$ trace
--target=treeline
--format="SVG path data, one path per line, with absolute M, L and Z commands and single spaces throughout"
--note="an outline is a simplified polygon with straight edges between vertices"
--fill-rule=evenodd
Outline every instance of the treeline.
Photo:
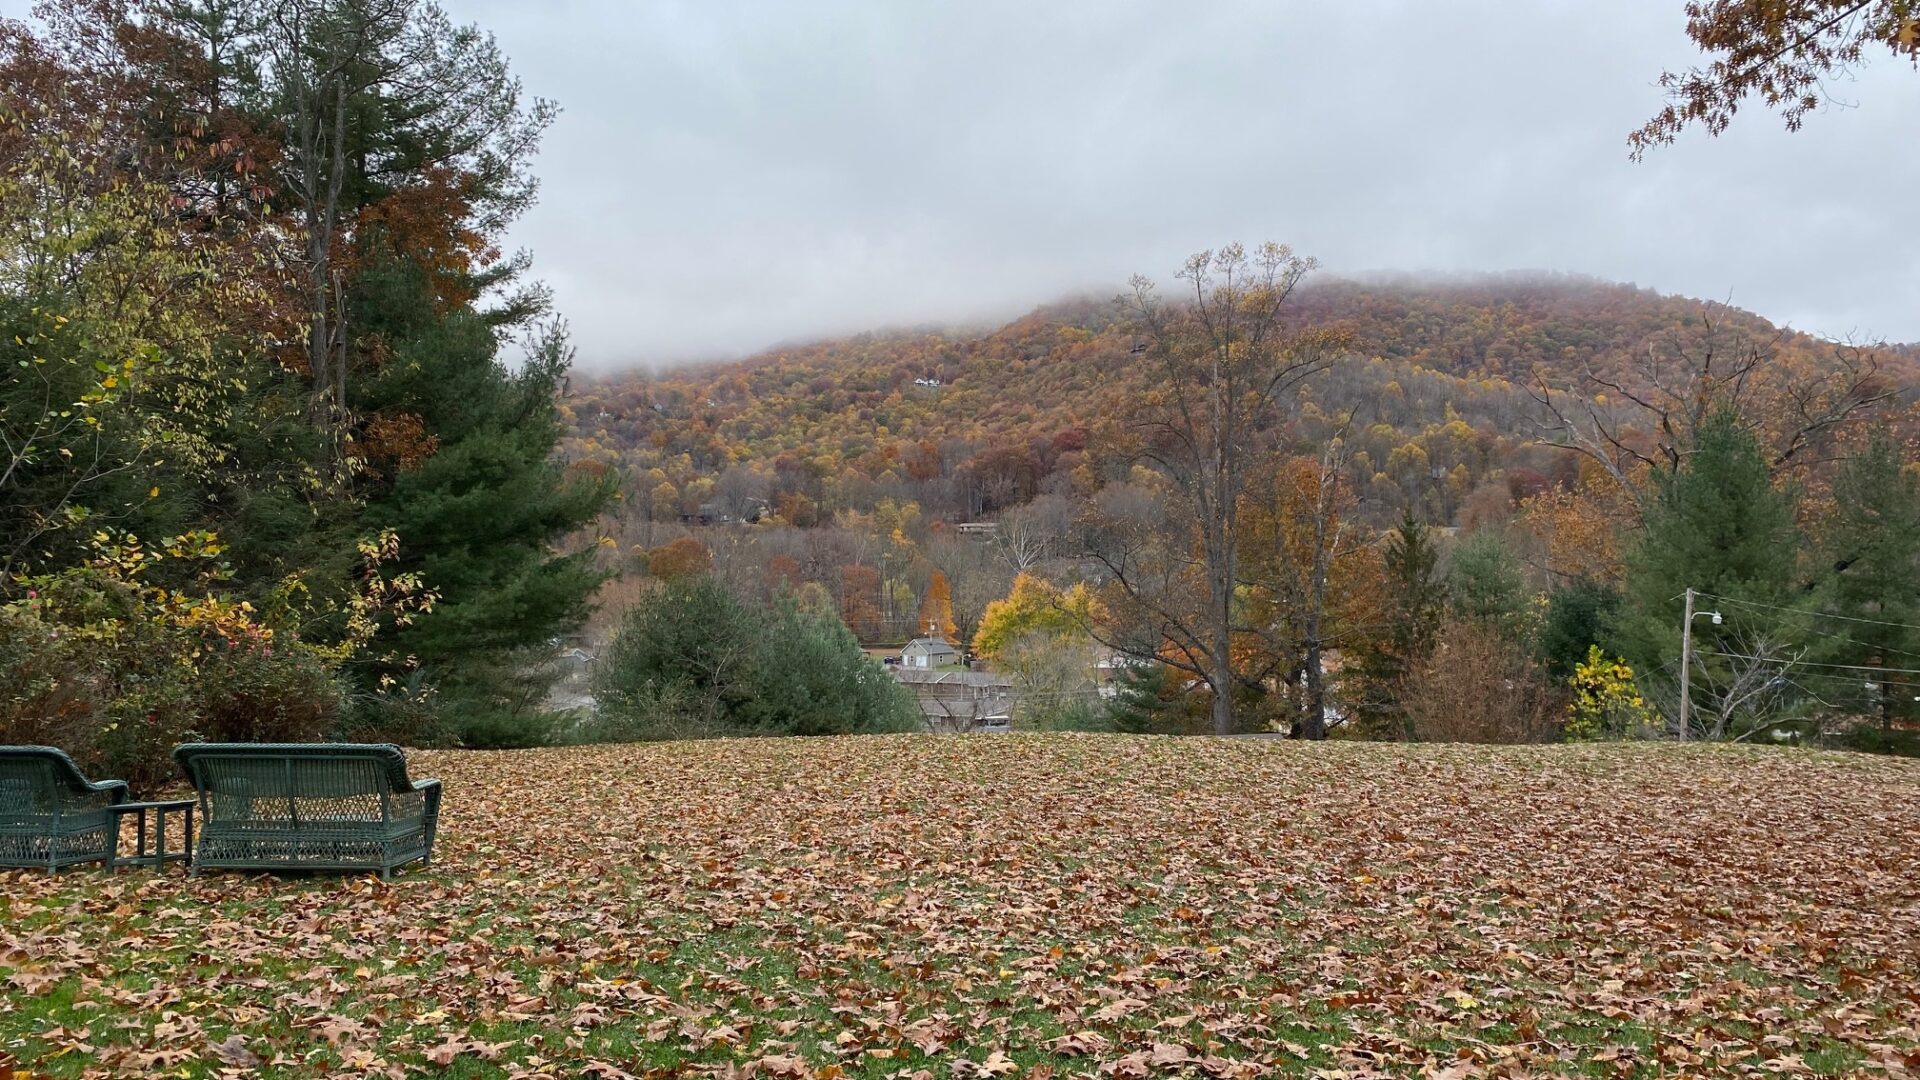
M 867 641 L 896 641 L 932 626 L 1008 677 L 1024 696 L 1016 724 L 1173 732 L 1279 730 L 1295 735 L 1511 741 L 1663 734 L 1721 738 L 1856 738 L 1884 746 L 1909 738 L 1920 616 L 1920 504 L 1914 503 L 1913 400 L 1899 361 L 1871 351 L 1759 337 L 1733 319 L 1605 368 L 1582 364 L 1568 377 L 1537 370 L 1523 410 L 1533 433 L 1523 437 L 1478 432 L 1446 398 L 1413 450 L 1368 416 L 1368 378 L 1392 371 L 1396 382 L 1450 378 L 1355 353 L 1352 329 L 1294 315 L 1313 264 L 1281 249 L 1254 254 L 1229 249 L 1186 266 L 1177 298 L 1139 292 L 1111 319 L 1140 380 L 1073 448 L 1071 482 L 1027 493 L 991 514 L 991 529 L 961 529 L 916 501 L 887 497 L 803 527 L 776 513 L 695 520 L 624 511 L 627 573 L 615 588 L 644 595 L 692 567 L 745 597 L 790 597 L 838 617 Z M 1377 478 L 1408 457 L 1442 490 L 1456 469 L 1476 478 L 1454 506 Z M 1701 606 L 1687 704 L 1680 702 L 1682 598 L 1692 588 Z
M 1084 630 L 1137 662 L 1122 717 L 1192 722 L 1203 705 L 1213 732 L 1265 728 L 1317 739 L 1341 729 L 1368 737 L 1532 741 L 1569 737 L 1844 738 L 1882 747 L 1910 743 L 1920 612 L 1920 510 L 1910 394 L 1875 351 L 1832 348 L 1818 358 L 1757 342 L 1734 326 L 1707 325 L 1708 336 L 1610 371 L 1584 365 L 1576 381 L 1537 376 L 1536 399 L 1562 482 L 1518 485 L 1460 528 L 1429 526 L 1411 509 L 1388 531 L 1369 522 L 1354 419 L 1304 454 L 1288 436 L 1312 406 L 1293 390 L 1351 363 L 1344 335 L 1285 317 L 1311 264 L 1282 249 L 1224 250 L 1188 262 L 1179 303 L 1141 289 L 1129 307 L 1161 380 L 1123 413 L 1137 475 L 1094 495 L 1076 517 L 1077 575 L 1091 584 L 1099 611 Z M 1682 644 L 1689 593 L 1698 605 L 1690 652 Z
M 0 684 L 0 740 L 54 742 L 136 777 L 177 738 L 379 736 L 415 743 L 508 732 L 541 703 L 547 642 L 578 624 L 601 577 L 587 554 L 555 555 L 551 543 L 597 516 L 613 488 L 605 471 L 555 465 L 570 347 L 524 257 L 499 250 L 501 233 L 534 199 L 531 158 L 555 107 L 525 95 L 491 38 L 422 0 L 206 0 L 121 4 L 51 0 L 28 22 L 0 22 L 0 351 Z
M 1152 382 L 1139 335 L 1104 302 L 1084 301 L 1045 308 L 988 334 L 862 335 L 705 368 L 589 381 L 571 402 L 570 454 L 618 467 L 626 477 L 625 517 L 655 524 L 772 518 L 801 528 L 830 523 L 841 510 L 870 512 L 883 500 L 916 504 L 929 519 L 954 523 L 990 517 L 1043 494 L 1081 497 L 1126 474 L 1132 462 L 1106 453 L 1114 421 Z M 1580 279 L 1513 276 L 1438 284 L 1400 281 L 1307 283 L 1289 306 L 1294 328 L 1338 328 L 1351 359 L 1300 386 L 1291 437 L 1308 454 L 1338 425 L 1349 429 L 1354 481 L 1368 490 L 1363 513 L 1375 527 L 1388 527 L 1405 509 L 1440 524 L 1467 523 L 1515 490 L 1570 489 L 1577 478 L 1571 462 L 1540 447 L 1554 420 L 1540 402 L 1541 380 L 1610 411 L 1633 408 L 1628 396 L 1644 390 L 1648 358 L 1676 364 L 1708 353 L 1764 350 L 1782 367 L 1830 365 L 1836 348 L 1731 308 Z M 1882 378 L 1911 386 L 1912 358 L 1888 351 L 1877 360 Z

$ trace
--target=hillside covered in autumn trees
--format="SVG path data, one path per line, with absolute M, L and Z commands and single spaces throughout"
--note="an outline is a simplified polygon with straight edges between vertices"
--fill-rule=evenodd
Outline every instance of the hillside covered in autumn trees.
M 883 501 L 916 503 L 929 519 L 954 523 L 995 516 L 1045 493 L 1086 494 L 1131 469 L 1115 417 L 1152 382 L 1138 342 L 1103 299 L 1053 303 L 993 330 L 876 333 L 777 349 L 736 362 L 576 381 L 567 454 L 613 466 L 627 477 L 626 519 L 648 523 L 773 517 L 806 528 L 844 511 L 870 512 Z M 1345 334 L 1347 358 L 1304 385 L 1278 436 L 1309 452 L 1340 428 L 1353 452 L 1349 466 L 1365 519 L 1384 526 L 1408 511 L 1433 524 L 1466 524 L 1552 486 L 1571 489 L 1579 480 L 1577 456 L 1553 447 L 1568 435 L 1545 399 L 1565 399 L 1633 428 L 1631 397 L 1654 392 L 1661 371 L 1763 355 L 1770 370 L 1835 374 L 1835 391 L 1909 394 L 1920 360 L 1912 347 L 1871 348 L 1823 341 L 1735 308 L 1572 276 L 1510 275 L 1435 283 L 1409 279 L 1310 282 L 1289 304 L 1288 320 Z

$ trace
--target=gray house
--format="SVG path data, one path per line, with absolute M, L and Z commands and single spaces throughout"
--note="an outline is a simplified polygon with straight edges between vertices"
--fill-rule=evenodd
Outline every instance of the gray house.
M 901 651 L 901 666 L 905 668 L 928 670 L 955 668 L 962 666 L 962 657 L 955 647 L 937 635 L 912 640 Z

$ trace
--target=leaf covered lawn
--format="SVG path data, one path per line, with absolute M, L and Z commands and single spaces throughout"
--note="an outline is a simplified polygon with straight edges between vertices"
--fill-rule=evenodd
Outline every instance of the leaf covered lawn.
M 418 753 L 412 771 L 444 778 L 447 798 L 435 866 L 387 885 L 363 878 L 0 873 L 0 1046 L 48 1076 L 854 1077 L 1065 1076 L 1887 1074 L 1920 1073 L 1920 763 L 1788 751 L 1659 746 L 1488 748 L 1058 736 L 894 737 L 656 744 L 508 753 Z

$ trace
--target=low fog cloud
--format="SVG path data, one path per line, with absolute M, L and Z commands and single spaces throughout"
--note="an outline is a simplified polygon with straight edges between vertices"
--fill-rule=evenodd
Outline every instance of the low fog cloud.
M 1232 239 L 1283 239 L 1335 271 L 1559 269 L 1724 300 L 1823 334 L 1920 340 L 1920 255 L 1901 219 L 1920 180 L 1920 75 L 1888 58 L 1835 91 L 1858 106 L 1828 110 L 1795 135 L 1756 107 L 1719 141 L 1695 136 L 1632 165 L 1624 137 L 1662 103 L 1654 76 L 1697 59 L 1683 35 L 1681 1 L 1275 4 L 1266 1 L 923 4 L 449 0 L 454 14 L 495 32 L 531 90 L 565 107 L 540 162 L 543 202 L 514 230 L 575 325 L 584 368 L 603 369 L 739 354 L 788 340 L 878 326 L 975 320 L 1014 313 L 1071 291 L 1115 292 L 1133 271 L 1168 277 L 1184 253 Z

